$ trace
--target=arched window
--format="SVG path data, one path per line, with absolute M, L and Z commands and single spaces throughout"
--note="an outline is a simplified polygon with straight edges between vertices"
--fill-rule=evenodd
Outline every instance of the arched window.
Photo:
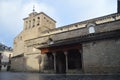
M 29 21 L 29 29 L 31 26 L 31 21 Z
M 26 21 L 25 25 L 25 29 L 27 29 L 28 25 L 28 21 Z
M 40 17 L 37 18 L 40 19 Z
M 33 19 L 33 27 L 35 27 L 35 19 Z
M 95 33 L 95 27 L 94 29 L 95 26 L 96 25 L 91 23 L 87 25 L 89 32 L 90 33 Z
M 95 33 L 95 30 L 93 26 L 89 27 L 89 33 Z
M 41 25 L 40 24 L 40 17 L 38 17 L 37 26 Z

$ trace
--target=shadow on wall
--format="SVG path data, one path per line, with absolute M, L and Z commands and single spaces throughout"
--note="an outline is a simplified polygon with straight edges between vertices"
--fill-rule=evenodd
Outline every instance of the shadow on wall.
M 33 58 L 28 58 L 23 55 L 25 54 L 20 54 L 20 55 L 13 57 L 12 56 L 11 63 L 11 67 L 10 71 L 16 71 L 29 72 L 27 71 L 32 72 L 42 72 L 41 67 L 42 69 L 41 64 L 41 58 L 39 54 L 37 57 Z

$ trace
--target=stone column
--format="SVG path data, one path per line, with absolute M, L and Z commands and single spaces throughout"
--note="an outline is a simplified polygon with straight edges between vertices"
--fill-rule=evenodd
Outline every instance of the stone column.
M 80 55 L 82 52 L 82 50 L 80 48 L 79 51 Z
M 83 64 L 84 66 L 83 61 L 83 57 L 82 53 L 83 55 L 83 50 L 81 49 L 79 49 L 79 52 L 81 56 L 81 65 L 80 66 L 82 67 L 79 67 L 83 70 L 80 71 L 84 72 L 84 68 Z
M 42 59 L 41 54 L 38 60 L 39 68 L 39 72 L 41 72 L 41 65 Z
M 41 65 L 40 63 L 41 68 L 41 72 L 44 72 L 44 68 L 45 62 L 44 57 L 45 59 L 45 54 L 41 54 Z
M 23 72 L 27 71 L 26 70 L 26 59 L 27 59 L 24 55 L 23 57 L 23 63 L 22 61 L 23 67 Z
M 56 73 L 56 53 L 53 53 L 54 59 L 54 70 Z
M 68 71 L 68 55 L 67 57 L 68 52 L 65 51 L 64 54 L 65 54 L 66 62 L 66 74 Z

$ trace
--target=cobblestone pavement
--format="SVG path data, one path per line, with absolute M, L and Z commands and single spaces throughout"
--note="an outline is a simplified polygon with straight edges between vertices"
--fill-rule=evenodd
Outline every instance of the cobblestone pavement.
M 11 72 L 0 72 L 0 80 L 120 80 L 120 75 L 81 75 L 83 74 L 79 75 L 60 75 L 50 74 L 46 74 L 32 73 L 25 73 Z

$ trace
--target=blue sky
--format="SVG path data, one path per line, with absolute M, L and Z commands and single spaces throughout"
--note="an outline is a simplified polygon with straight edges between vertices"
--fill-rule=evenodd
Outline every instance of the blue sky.
M 13 43 L 14 37 L 20 33 L 22 31 L 23 27 L 23 18 L 27 17 L 30 12 L 31 14 L 33 7 L 34 4 L 35 6 L 35 11 L 38 12 L 44 12 L 55 20 L 57 21 L 57 27 L 63 26 L 69 24 L 82 21 L 89 19 L 98 17 L 114 13 L 118 12 L 117 11 L 117 0 L 0 0 L 0 41 L 8 46 L 13 47 Z

